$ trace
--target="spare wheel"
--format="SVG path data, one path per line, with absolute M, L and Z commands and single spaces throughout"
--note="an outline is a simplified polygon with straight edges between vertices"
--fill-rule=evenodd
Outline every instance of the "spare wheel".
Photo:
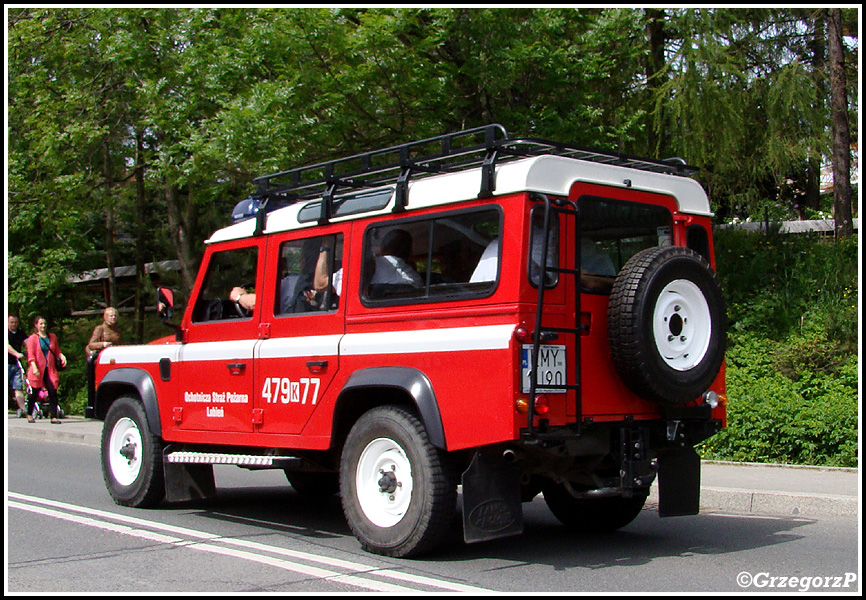
M 679 405 L 689 403 L 706 391 L 720 370 L 724 356 L 726 341 L 726 321 L 724 300 L 718 279 L 707 261 L 697 253 L 686 248 L 671 246 L 649 248 L 634 255 L 621 270 L 612 288 L 608 309 L 608 333 L 612 361 L 623 382 L 640 397 L 656 402 Z

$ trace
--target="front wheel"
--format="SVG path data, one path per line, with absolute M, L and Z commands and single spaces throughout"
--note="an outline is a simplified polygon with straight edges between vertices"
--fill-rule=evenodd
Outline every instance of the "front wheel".
M 396 557 L 416 556 L 431 550 L 445 539 L 456 513 L 456 481 L 443 453 L 431 444 L 423 426 L 415 416 L 400 407 L 385 406 L 371 410 L 360 418 L 349 433 L 342 454 L 340 473 L 340 488 L 344 512 L 349 525 L 364 549 L 373 553 Z
M 165 495 L 165 489 L 162 459 L 162 440 L 150 432 L 147 416 L 141 403 L 136 397 L 124 396 L 115 401 L 109 409 L 103 427 L 101 446 L 103 476 L 110 494 L 116 504 L 133 507 L 151 507 L 160 503 Z

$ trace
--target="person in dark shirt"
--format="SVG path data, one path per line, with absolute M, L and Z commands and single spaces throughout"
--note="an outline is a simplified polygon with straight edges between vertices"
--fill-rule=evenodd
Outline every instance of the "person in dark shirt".
M 27 335 L 22 331 L 18 329 L 19 323 L 19 316 L 9 314 L 8 319 L 7 350 L 8 358 L 8 389 L 10 397 L 14 396 L 18 409 L 18 416 L 28 416 L 28 420 L 32 421 L 32 417 L 27 414 L 24 396 L 24 383 L 21 364 L 19 361 L 25 357 L 22 351 Z

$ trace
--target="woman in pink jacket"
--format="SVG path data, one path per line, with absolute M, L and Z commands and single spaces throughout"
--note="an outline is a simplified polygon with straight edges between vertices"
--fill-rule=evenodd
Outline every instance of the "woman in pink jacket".
M 57 418 L 58 406 L 58 399 L 57 390 L 59 383 L 59 376 L 56 363 L 58 359 L 62 367 L 66 367 L 66 358 L 61 351 L 57 338 L 53 333 L 48 333 L 48 327 L 46 319 L 40 315 L 33 320 L 35 332 L 26 339 L 27 358 L 29 366 L 27 374 L 28 383 L 31 388 L 28 410 L 28 421 L 33 423 L 32 411 L 33 403 L 38 401 L 40 392 L 44 389 L 48 393 L 51 424 L 57 424 L 62 422 Z

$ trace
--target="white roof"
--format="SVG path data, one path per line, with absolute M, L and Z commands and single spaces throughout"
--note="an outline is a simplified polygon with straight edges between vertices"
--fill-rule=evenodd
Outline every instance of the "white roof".
M 497 164 L 494 196 L 529 191 L 558 196 L 567 196 L 574 183 L 585 182 L 670 195 L 676 200 L 679 212 L 705 216 L 712 216 L 706 193 L 697 181 L 683 176 L 652 172 L 552 155 L 544 155 Z M 426 177 L 410 180 L 406 211 L 434 206 L 450 204 L 476 199 L 481 188 L 481 169 L 477 168 L 453 173 Z M 268 214 L 264 234 L 313 227 L 317 222 L 298 222 L 298 214 L 311 200 L 272 211 Z M 214 232 L 208 243 L 252 236 L 255 228 L 255 219 L 249 219 Z M 364 213 L 332 218 L 332 223 L 392 212 L 394 195 L 384 209 Z

